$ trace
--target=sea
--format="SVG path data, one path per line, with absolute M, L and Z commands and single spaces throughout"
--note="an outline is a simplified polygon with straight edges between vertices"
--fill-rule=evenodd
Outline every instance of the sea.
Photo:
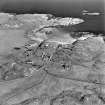
M 76 31 L 85 32 L 91 32 L 97 34 L 101 34 L 99 33 L 105 34 L 105 29 L 104 25 L 105 21 L 104 12 L 104 0 L 91 0 L 88 1 L 84 0 L 80 1 L 76 0 L 58 0 L 51 1 L 51 0 L 33 0 L 18 0 L 20 1 L 12 0 L 4 0 L 4 2 L 1 2 L 0 5 L 0 11 L 6 13 L 13 13 L 17 15 L 20 14 L 33 14 L 37 13 L 46 14 L 51 14 L 55 16 L 56 17 L 65 17 L 80 18 L 84 20 L 84 22 L 80 24 L 73 26 Z M 83 15 L 82 12 L 83 10 L 87 10 L 89 12 L 98 12 L 101 14 L 99 15 Z M 67 27 L 67 30 L 69 30 L 69 27 Z

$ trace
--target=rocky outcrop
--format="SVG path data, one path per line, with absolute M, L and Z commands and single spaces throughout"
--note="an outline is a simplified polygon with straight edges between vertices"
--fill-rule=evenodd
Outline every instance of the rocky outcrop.
M 58 27 L 63 26 L 65 27 L 75 25 L 85 21 L 82 19 L 65 17 L 67 18 L 57 18 L 47 14 L 27 14 L 23 15 L 19 15 L 10 17 L 2 23 L 0 28 L 4 34 L 1 35 L 4 43 L 4 39 L 8 40 L 10 51 L 6 50 L 6 53 L 1 53 L 0 58 L 0 91 L 2 91 L 0 95 L 0 105 L 32 105 L 36 104 L 41 105 L 63 105 L 67 104 L 74 105 L 74 104 L 81 105 L 105 105 L 105 71 L 104 69 L 105 63 L 104 59 L 105 55 L 105 44 L 102 36 L 95 36 L 94 34 L 90 33 L 81 32 L 77 33 L 74 32 L 73 34 L 82 34 L 82 36 L 74 38 L 69 34 L 71 33 L 61 31 Z M 25 32 L 20 35 L 14 33 L 21 32 L 19 31 Z M 6 34 L 11 30 L 11 35 Z M 4 48 L 8 47 L 7 43 Z M 23 41 L 22 38 L 26 38 Z M 13 34 L 12 30 L 15 31 Z

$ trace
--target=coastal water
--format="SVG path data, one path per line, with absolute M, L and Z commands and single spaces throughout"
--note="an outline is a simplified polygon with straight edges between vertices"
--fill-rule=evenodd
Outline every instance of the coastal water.
M 73 17 L 80 18 L 84 19 L 85 22 L 81 24 L 79 24 L 75 26 L 73 26 L 77 29 L 75 30 L 82 31 L 86 31 L 98 33 L 104 33 L 105 35 L 104 22 L 104 4 L 103 4 L 104 2 L 100 0 L 100 2 L 96 1 L 98 2 L 59 2 L 61 0 L 58 0 L 58 2 L 53 2 L 54 1 L 50 2 L 46 1 L 47 2 L 42 2 L 40 1 L 42 0 L 38 0 L 41 2 L 36 1 L 31 0 L 33 1 L 30 2 L 21 2 L 23 1 L 17 2 L 2 2 L 4 3 L 0 5 L 0 11 L 3 12 L 19 14 L 23 14 L 28 13 L 28 14 L 35 13 L 40 13 L 53 14 L 54 16 L 63 17 Z M 82 11 L 85 10 L 86 10 L 90 12 L 100 12 L 101 14 L 102 15 L 96 16 L 82 15 Z

